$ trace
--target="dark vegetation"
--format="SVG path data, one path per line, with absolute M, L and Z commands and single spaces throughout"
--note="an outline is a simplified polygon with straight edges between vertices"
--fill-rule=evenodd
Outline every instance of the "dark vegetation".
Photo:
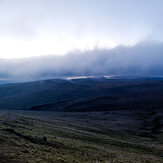
M 68 80 L 48 80 L 0 85 L 0 163 L 17 162 L 17 163 L 50 162 L 84 162 L 96 163 L 103 162 L 105 163 L 112 162 L 118 163 L 123 162 L 163 162 L 163 78 L 125 78 L 109 79 L 103 78 L 76 79 Z
M 160 81 L 158 78 L 150 78 L 124 79 L 89 78 L 91 79 L 73 79 L 69 81 L 63 80 L 48 80 L 32 82 L 24 83 L 20 83 L 0 86 L 0 109 L 32 110 L 59 111 L 80 111 L 78 112 L 87 111 L 106 111 L 118 109 L 152 109 L 154 108 L 159 109 L 163 107 L 163 99 L 162 101 L 163 93 L 163 81 L 160 77 Z

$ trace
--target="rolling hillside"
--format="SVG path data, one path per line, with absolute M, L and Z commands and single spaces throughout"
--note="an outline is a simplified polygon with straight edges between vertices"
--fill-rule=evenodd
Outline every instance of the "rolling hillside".
M 29 82 L 9 84 L 0 86 L 0 109 L 33 110 L 73 111 L 103 111 L 119 109 L 142 109 L 147 108 L 151 109 L 154 108 L 159 109 L 163 107 L 163 99 L 162 101 L 163 93 L 163 81 L 154 78 L 146 79 L 142 78 L 134 79 L 108 79 L 103 77 L 101 78 L 73 79 L 71 80 L 61 80 L 57 79 L 53 80 L 48 80 Z

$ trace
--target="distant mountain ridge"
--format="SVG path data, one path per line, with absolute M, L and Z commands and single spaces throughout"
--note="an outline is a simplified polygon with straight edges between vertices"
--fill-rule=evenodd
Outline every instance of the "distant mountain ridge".
M 97 78 L 71 79 L 72 80 L 53 79 L 38 81 L 17 83 L 9 84 L 0 86 L 0 109 L 7 109 L 30 110 L 61 111 L 105 111 L 117 109 L 133 109 L 150 108 L 148 109 L 157 108 L 163 108 L 163 104 L 162 100 L 163 94 L 163 83 L 162 78 L 126 78 L 108 79 L 104 77 L 99 77 Z

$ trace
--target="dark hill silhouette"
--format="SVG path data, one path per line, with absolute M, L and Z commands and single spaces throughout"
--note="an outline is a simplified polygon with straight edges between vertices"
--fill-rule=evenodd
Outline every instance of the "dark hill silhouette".
M 163 107 L 163 103 L 162 99 L 163 95 L 163 82 L 161 78 L 125 78 L 109 79 L 103 77 L 99 78 L 93 78 L 79 79 L 65 80 L 55 79 L 20 83 L 16 83 L 7 85 L 0 85 L 0 109 L 12 109 L 39 110 L 43 110 L 47 111 L 51 110 L 56 111 L 104 111 L 116 109 L 146 109 L 158 108 L 158 109 Z

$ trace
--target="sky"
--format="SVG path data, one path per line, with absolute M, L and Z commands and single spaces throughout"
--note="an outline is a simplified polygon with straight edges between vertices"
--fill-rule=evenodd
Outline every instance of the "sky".
M 20 76 L 23 74 L 31 74 L 31 69 L 34 77 L 38 72 L 41 74 L 49 74 L 49 72 L 53 74 L 84 74 L 82 75 L 91 74 L 105 74 L 116 73 L 114 74 L 128 73 L 128 71 L 132 66 L 133 73 L 136 72 L 139 74 L 144 73 L 161 73 L 162 64 L 159 62 L 163 57 L 162 49 L 163 43 L 163 21 L 162 17 L 163 13 L 163 0 L 30 0 L 26 1 L 20 0 L 0 0 L 0 75 L 3 76 L 11 75 Z M 134 61 L 138 61 L 140 63 L 136 65 Z M 121 65 L 115 69 L 115 66 Z M 94 65 L 98 67 L 90 67 Z M 81 63 L 77 65 L 76 63 Z M 77 66 L 72 66 L 73 64 Z
M 0 0 L 0 58 L 17 58 L 34 56 L 64 54 L 75 49 L 85 50 L 92 49 L 97 46 L 101 48 L 112 48 L 118 45 L 134 45 L 139 42 L 145 40 L 154 40 L 159 42 L 163 42 L 163 33 L 162 31 L 163 21 L 162 17 L 163 13 L 163 0 L 30 0 L 26 1 L 20 0 Z

